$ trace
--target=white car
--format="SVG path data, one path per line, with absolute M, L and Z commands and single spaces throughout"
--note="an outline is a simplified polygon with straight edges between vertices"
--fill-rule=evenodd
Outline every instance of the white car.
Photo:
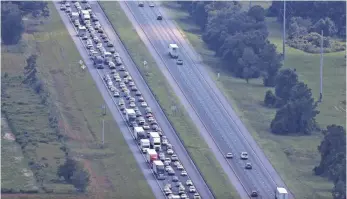
M 113 85 L 110 89 L 111 92 L 114 92 L 116 89 Z
M 150 2 L 149 7 L 154 7 L 154 5 L 155 4 L 151 3 Z
M 122 65 L 121 65 L 119 70 L 121 71 L 125 71 L 125 67 Z
M 189 189 L 190 194 L 191 193 L 195 193 L 196 192 L 196 188 L 194 186 L 190 186 Z
M 136 107 L 136 104 L 133 102 L 132 102 L 128 105 L 132 108 Z
M 181 176 L 187 176 L 187 173 L 184 169 L 181 173 Z
M 115 80 L 117 82 L 121 82 L 121 78 L 120 77 L 116 77 Z
M 141 107 L 147 107 L 147 103 L 145 102 L 141 102 Z
M 177 164 L 177 169 L 180 170 L 184 170 L 184 168 L 180 163 L 178 166 Z
M 187 180 L 186 183 L 187 186 L 192 186 L 193 184 L 191 180 Z
M 118 91 L 115 91 L 113 96 L 116 97 L 120 97 L 120 95 Z
M 240 156 L 242 158 L 240 159 L 247 160 L 248 158 L 248 153 L 246 152 L 242 152 Z
M 173 168 L 170 166 L 166 166 L 165 168 L 165 172 L 166 170 L 167 172 L 171 169 Z
M 200 195 L 197 193 L 195 193 L 193 197 L 193 199 L 201 199 Z
M 185 199 L 189 197 L 184 193 L 180 195 L 180 197 L 181 199 Z
M 149 130 L 150 128 L 150 126 L 146 123 L 142 126 L 144 130 Z
M 102 44 L 103 43 L 97 43 L 96 48 L 100 49 L 101 48 L 103 47 Z M 93 40 L 96 41 L 98 39 Z
M 167 152 L 168 155 L 170 155 L 174 154 L 174 151 L 172 149 L 168 149 Z
M 179 161 L 175 161 L 177 162 L 174 162 L 174 164 L 176 167 L 181 164 Z

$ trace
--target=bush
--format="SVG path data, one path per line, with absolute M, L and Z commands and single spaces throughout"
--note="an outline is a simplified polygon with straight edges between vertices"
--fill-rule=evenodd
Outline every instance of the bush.
M 290 39 L 287 40 L 287 44 L 291 47 L 310 53 L 320 53 L 320 52 L 321 35 L 317 33 L 313 32 L 310 33 L 302 36 L 301 36 Z M 334 40 L 329 39 L 328 37 L 324 37 L 323 42 L 323 49 L 325 53 L 336 52 L 343 51 L 346 49 L 344 45 Z

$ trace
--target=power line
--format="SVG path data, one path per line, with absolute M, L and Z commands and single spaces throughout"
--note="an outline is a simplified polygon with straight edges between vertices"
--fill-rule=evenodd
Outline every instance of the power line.
M 285 61 L 285 48 L 286 32 L 286 1 L 284 0 L 283 7 L 284 12 L 283 13 L 283 61 Z

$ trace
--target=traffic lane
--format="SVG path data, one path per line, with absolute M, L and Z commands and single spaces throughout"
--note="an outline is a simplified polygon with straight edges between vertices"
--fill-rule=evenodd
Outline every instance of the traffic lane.
M 165 26 L 166 23 L 161 23 L 156 20 L 155 21 L 156 15 L 156 13 L 154 8 L 146 8 L 142 10 L 146 10 L 144 12 L 148 13 L 148 11 L 153 14 L 149 16 L 147 15 L 149 18 L 146 19 L 151 20 L 153 21 L 153 26 L 159 25 L 160 26 Z M 227 135 L 231 135 L 226 132 L 225 136 L 224 135 L 224 140 L 228 140 L 229 143 L 233 141 L 233 144 L 241 143 L 244 139 L 242 139 L 242 136 L 238 141 Z M 274 184 L 270 176 L 266 172 L 261 174 L 263 175 L 262 179 L 271 179 L 266 183 L 270 184 Z M 165 37 L 166 34 L 163 33 L 163 31 L 171 29 L 165 28 L 166 27 L 158 29 L 162 31 L 160 31 L 160 36 Z M 236 130 L 234 125 L 229 125 L 227 126 L 225 125 L 226 129 L 233 129 L 233 132 L 237 132 L 238 128 Z M 173 36 L 171 31 L 169 31 L 169 34 L 171 34 L 169 38 L 166 37 L 165 39 L 169 41 L 176 39 L 174 35 Z M 255 171 L 254 172 L 254 173 L 250 175 L 255 176 L 261 176 L 259 172 Z M 264 187 L 268 192 L 273 193 L 272 189 L 267 186 L 268 187 Z M 252 150 L 248 150 L 251 156 L 256 160 L 255 154 L 251 154 Z M 189 79 L 192 79 L 192 74 L 194 73 L 189 73 Z M 227 117 L 226 113 L 220 118 L 225 118 Z M 226 124 L 224 121 L 221 125 L 220 123 L 219 126 L 223 126 L 223 124 Z M 243 146 L 247 146 L 248 143 L 244 143 Z M 193 65 L 194 63 L 191 62 L 190 66 L 194 66 Z M 216 101 L 216 99 L 212 99 L 209 101 Z M 192 68 L 190 67 L 186 68 L 189 70 Z M 207 89 L 207 85 L 203 87 Z M 225 137 L 226 135 L 228 139 L 225 139 Z M 252 163 L 256 162 L 257 164 L 257 161 L 253 161 Z M 216 110 L 212 112 L 216 113 Z M 186 71 L 183 73 L 186 74 Z M 191 81 L 194 82 L 198 82 L 196 81 Z M 228 124 L 230 124 L 230 123 L 226 123 Z M 210 96 L 213 97 L 215 96 Z M 263 165 L 258 165 L 261 166 Z
M 130 57 L 126 52 L 118 37 L 116 37 L 111 26 L 108 22 L 102 10 L 98 5 L 95 4 L 91 7 L 97 16 L 105 31 L 108 36 L 119 48 L 117 48 L 122 58 L 124 63 L 127 67 L 128 70 L 136 81 L 142 80 L 142 84 L 136 84 L 141 91 L 145 99 L 147 99 L 147 102 L 150 106 L 157 116 L 157 120 L 166 134 L 168 138 L 174 146 L 176 152 L 179 158 L 189 175 L 196 187 L 200 195 L 205 198 L 213 198 L 213 196 L 202 177 L 190 159 L 188 154 L 178 137 L 172 128 L 169 122 L 159 106 L 156 102 L 152 94 L 149 89 L 146 85 L 142 77 L 139 73 L 135 65 L 132 61 Z
M 113 117 L 116 121 L 128 145 L 134 156 L 137 163 L 140 167 L 144 176 L 151 188 L 156 198 L 161 199 L 165 198 L 152 174 L 151 170 L 146 168 L 146 169 L 140 166 L 144 162 L 141 154 L 136 153 L 138 150 L 136 145 L 132 144 L 131 138 L 127 132 L 130 130 L 124 125 L 123 120 L 121 116 L 118 111 L 114 105 L 112 100 L 109 100 L 109 95 L 103 84 L 103 83 L 93 66 L 79 38 L 75 36 L 76 32 L 69 20 L 66 14 L 60 11 L 59 6 L 60 6 L 57 2 L 53 2 L 60 16 L 77 48 L 87 67 L 89 71 L 108 107 Z
M 154 58 L 159 68 L 166 78 L 170 84 L 176 94 L 179 98 L 184 107 L 187 111 L 189 116 L 190 116 L 197 126 L 201 135 L 219 162 L 222 168 L 225 172 L 228 178 L 233 184 L 235 188 L 238 192 L 241 198 L 249 198 L 248 194 L 241 183 L 240 179 L 236 175 L 231 166 L 229 166 L 228 161 L 222 153 L 219 147 L 213 138 L 207 130 L 205 125 L 204 125 L 194 109 L 184 94 L 182 90 L 177 83 L 176 79 L 171 75 L 167 67 L 157 51 L 151 43 L 145 33 L 142 29 L 140 25 L 136 20 L 133 14 L 125 2 L 120 2 L 120 7 L 124 10 L 126 15 L 130 20 L 133 26 L 138 33 L 140 37 L 145 44 L 147 48 Z
M 239 168 L 242 169 L 244 167 L 244 163 L 242 163 Z M 193 89 L 189 91 L 193 92 L 196 91 L 194 90 L 196 89 Z M 203 115 L 208 115 L 206 114 L 200 114 Z M 191 86 L 188 88 L 192 88 L 192 86 Z M 181 74 L 184 75 L 184 74 L 185 73 Z M 209 118 L 208 118 L 209 120 L 211 119 Z M 218 129 L 218 124 L 217 127 Z M 174 66 L 173 68 L 175 68 Z M 213 121 L 212 119 L 211 121 Z M 201 98 L 200 97 L 200 99 L 201 99 Z M 230 150 L 229 149 L 229 151 L 230 151 Z
M 191 66 L 198 70 L 212 88 L 214 92 L 228 112 L 233 119 L 233 121 L 237 126 L 242 133 L 245 138 L 251 146 L 254 151 L 261 162 L 264 166 L 271 177 L 279 186 L 286 187 L 285 184 L 265 155 L 243 124 L 240 119 L 233 110 L 231 106 L 224 96 L 212 80 L 207 72 L 203 66 L 202 60 L 200 55 L 195 51 L 188 41 L 186 41 L 171 19 L 166 17 L 165 10 L 161 5 L 157 5 L 158 13 L 163 14 L 166 20 L 168 26 L 171 31 L 175 34 L 177 39 L 181 41 L 181 45 L 185 47 L 190 56 L 196 64 L 196 66 Z M 294 197 L 290 192 L 291 198 Z

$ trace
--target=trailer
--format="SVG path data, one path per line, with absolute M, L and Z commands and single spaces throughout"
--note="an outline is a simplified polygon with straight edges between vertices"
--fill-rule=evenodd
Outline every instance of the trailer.
M 143 128 L 141 127 L 134 127 L 134 132 L 133 130 L 134 138 L 135 140 L 140 141 L 141 139 L 145 139 L 146 138 L 146 134 Z
M 152 168 L 152 165 L 153 161 L 158 160 L 158 156 L 156 151 L 153 149 L 147 149 L 147 153 L 146 158 L 147 162 L 151 165 Z
M 151 148 L 155 149 L 157 151 L 161 151 L 161 141 L 160 136 L 158 132 L 150 132 L 149 135 L 150 142 Z
M 125 109 L 125 114 L 126 120 L 129 126 L 132 127 L 135 123 L 136 125 L 136 114 L 134 110 L 132 109 Z
M 276 199 L 288 199 L 288 193 L 286 189 L 282 187 L 277 187 L 275 193 L 276 193 L 275 196 Z
M 173 58 L 175 59 L 178 58 L 178 48 L 177 44 L 169 44 L 169 55 Z
M 146 153 L 149 148 L 150 150 L 150 143 L 148 139 L 141 139 L 140 142 L 140 147 L 143 153 Z
M 153 171 L 158 180 L 164 180 L 165 178 L 165 171 L 163 162 L 159 160 L 155 160 L 154 162 L 153 160 Z

